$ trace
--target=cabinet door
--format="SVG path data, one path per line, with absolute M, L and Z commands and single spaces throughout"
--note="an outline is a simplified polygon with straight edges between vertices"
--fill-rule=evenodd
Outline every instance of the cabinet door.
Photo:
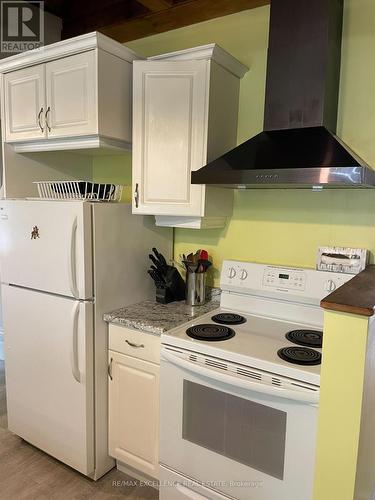
M 159 215 L 204 216 L 204 187 L 190 184 L 191 171 L 198 169 L 205 164 L 207 149 L 208 95 L 209 79 L 209 63 L 205 61 L 134 61 L 133 73 L 133 213 L 138 213 Z
M 45 66 L 41 64 L 9 73 L 4 75 L 4 104 L 5 126 L 5 141 L 9 142 L 44 138 L 46 134 L 44 118 L 44 114 L 46 109 L 45 102 Z
M 46 123 L 49 137 L 59 137 L 96 134 L 98 129 L 97 112 L 97 92 L 96 63 L 95 50 L 55 60 L 46 64 L 46 88 L 47 100 Z
M 110 375 L 109 384 L 109 454 L 124 464 L 134 468 L 153 477 L 158 478 L 159 444 L 159 366 L 152 363 L 110 351 L 109 356 L 109 371 Z

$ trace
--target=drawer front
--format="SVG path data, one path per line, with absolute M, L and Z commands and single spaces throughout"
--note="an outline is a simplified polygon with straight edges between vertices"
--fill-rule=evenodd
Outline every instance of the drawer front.
M 160 348 L 161 342 L 159 336 L 128 328 L 115 325 L 109 325 L 109 349 L 131 356 L 160 365 Z

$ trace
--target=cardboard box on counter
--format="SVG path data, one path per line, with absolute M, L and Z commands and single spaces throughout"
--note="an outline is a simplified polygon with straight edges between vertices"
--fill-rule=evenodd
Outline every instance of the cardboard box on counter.
M 317 270 L 351 274 L 357 274 L 365 269 L 368 258 L 368 253 L 367 249 L 343 247 L 318 247 L 317 264 L 316 266 Z

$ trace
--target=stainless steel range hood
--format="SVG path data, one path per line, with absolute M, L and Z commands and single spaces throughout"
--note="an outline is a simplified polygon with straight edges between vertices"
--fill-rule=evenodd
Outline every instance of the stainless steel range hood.
M 231 188 L 371 188 L 375 187 L 375 172 L 371 169 L 335 135 L 337 118 L 341 49 L 343 0 L 271 0 L 271 9 L 264 120 L 264 131 L 191 174 L 192 184 L 205 184 Z

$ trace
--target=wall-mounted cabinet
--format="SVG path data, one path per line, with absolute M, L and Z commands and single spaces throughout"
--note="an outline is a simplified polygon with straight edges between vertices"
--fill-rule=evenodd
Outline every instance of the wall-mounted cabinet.
M 27 152 L 105 148 L 112 148 L 126 150 L 131 148 L 132 114 L 132 63 L 137 57 L 134 53 L 122 45 L 98 33 L 91 33 L 45 47 L 43 51 L 31 51 L 8 58 L 0 64 L 0 73 L 3 73 L 3 141 L 12 144 L 16 152 Z
M 236 146 L 239 90 L 240 80 L 247 70 L 242 64 L 215 44 L 150 58 L 146 61 L 134 61 L 133 75 L 133 213 L 155 215 L 157 225 L 197 228 L 210 227 L 222 227 L 232 210 L 232 191 L 201 185 L 192 185 L 190 181 L 191 171 L 199 169 L 213 159 Z
M 4 90 L 5 116 L 4 131 L 5 141 L 10 142 L 14 140 L 28 140 L 44 138 L 46 134 L 41 125 L 41 116 L 45 108 L 45 78 L 44 65 L 38 65 L 10 73 L 4 76 Z

